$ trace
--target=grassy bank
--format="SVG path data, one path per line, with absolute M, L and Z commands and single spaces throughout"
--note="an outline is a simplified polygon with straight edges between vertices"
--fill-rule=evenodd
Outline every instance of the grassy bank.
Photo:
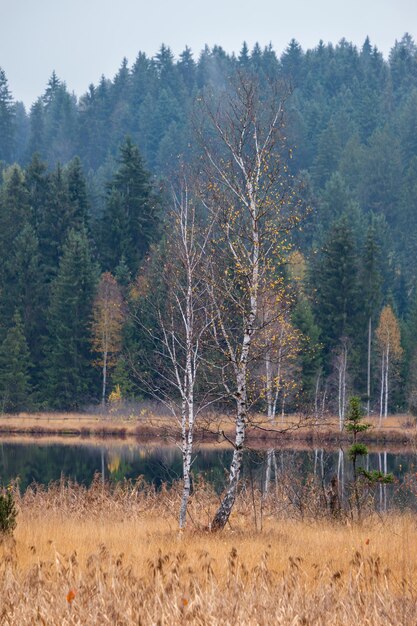
M 63 435 L 69 437 L 86 438 L 90 437 L 132 439 L 179 438 L 179 431 L 172 418 L 145 412 L 144 414 L 123 416 L 77 413 L 24 413 L 17 415 L 0 415 L 0 437 L 15 435 L 50 436 Z M 337 418 L 331 417 L 317 421 L 304 416 L 290 415 L 283 420 L 278 419 L 274 425 L 266 422 L 264 416 L 255 416 L 247 431 L 247 445 L 295 443 L 299 442 L 313 443 L 320 447 L 332 444 L 339 444 L 349 441 L 348 433 L 340 433 Z M 390 444 L 417 444 L 417 419 L 406 414 L 385 418 L 380 426 L 379 418 L 370 418 L 373 428 L 363 435 L 362 439 L 365 443 Z M 228 438 L 233 437 L 234 429 L 233 418 L 212 413 L 198 423 L 196 437 L 200 441 L 225 441 L 224 433 Z
M 311 507 L 302 517 L 276 490 L 261 501 L 260 494 L 242 492 L 229 527 L 221 534 L 211 534 L 206 528 L 219 500 L 207 485 L 199 485 L 191 503 L 188 530 L 179 534 L 176 522 L 180 493 L 179 487 L 158 493 L 142 484 L 111 487 L 97 481 L 89 488 L 60 483 L 44 489 L 31 489 L 18 499 L 19 513 L 15 539 L 3 541 L 0 547 L 1 624 L 199 624 L 204 625 L 229 624 L 358 625 L 403 624 L 408 626 L 417 622 L 417 519 L 410 515 L 368 516 L 360 526 L 346 518 L 335 523 Z

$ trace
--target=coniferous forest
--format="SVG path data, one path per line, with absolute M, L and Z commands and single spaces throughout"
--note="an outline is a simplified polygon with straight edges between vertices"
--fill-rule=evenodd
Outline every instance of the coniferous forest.
M 145 330 L 154 326 L 155 303 L 164 301 L 170 246 L 167 242 L 168 220 L 172 202 L 172 185 L 183 159 L 197 170 L 202 148 L 196 138 L 195 104 L 203 94 L 223 88 L 227 81 L 245 73 L 255 75 L 261 87 L 278 80 L 284 96 L 285 168 L 296 184 L 302 219 L 291 232 L 289 249 L 277 272 L 288 289 L 290 304 L 280 327 L 279 410 L 344 411 L 346 393 L 359 395 L 373 413 L 417 411 L 417 46 L 408 34 L 393 45 L 387 61 L 368 38 L 360 49 L 345 40 L 304 51 L 294 39 L 279 57 L 272 47 L 248 49 L 245 43 L 237 56 L 228 54 L 219 46 L 207 47 L 196 57 L 188 47 L 176 59 L 164 44 L 152 59 L 140 52 L 131 67 L 125 58 L 113 80 L 104 76 L 78 99 L 66 89 L 65 77 L 51 76 L 44 91 L 28 111 L 12 97 L 5 72 L 0 69 L 0 404 L 2 412 L 41 409 L 81 409 L 120 393 L 123 398 L 144 398 L 158 383 L 152 342 Z M 262 393 L 256 406 L 263 411 Z

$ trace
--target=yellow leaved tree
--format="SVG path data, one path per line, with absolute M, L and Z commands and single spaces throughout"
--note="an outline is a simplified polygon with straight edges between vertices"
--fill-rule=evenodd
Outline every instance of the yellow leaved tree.
M 118 284 L 116 280 L 108 271 L 101 276 L 93 306 L 92 340 L 93 346 L 93 350 L 101 356 L 96 362 L 102 369 L 102 404 L 105 405 L 108 369 L 114 365 L 116 355 L 121 351 L 122 329 L 125 318 L 125 310 L 122 295 Z
M 400 326 L 391 306 L 387 304 L 381 311 L 379 323 L 376 333 L 377 340 L 381 358 L 381 375 L 380 398 L 380 424 L 383 416 L 386 417 L 388 412 L 389 388 L 390 377 L 393 372 L 393 367 L 400 361 L 403 351 L 401 344 L 401 337 Z

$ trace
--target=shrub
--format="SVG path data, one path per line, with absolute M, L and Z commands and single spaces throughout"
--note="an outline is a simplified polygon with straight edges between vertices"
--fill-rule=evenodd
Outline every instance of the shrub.
M 14 497 L 11 486 L 10 486 L 0 494 L 0 536 L 13 533 L 16 526 L 17 509 L 16 508 Z

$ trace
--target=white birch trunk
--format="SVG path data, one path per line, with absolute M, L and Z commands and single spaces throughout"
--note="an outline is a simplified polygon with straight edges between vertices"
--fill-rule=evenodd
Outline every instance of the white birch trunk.
M 385 350 L 382 350 L 381 363 L 381 378 L 380 399 L 380 419 L 379 424 L 381 427 L 382 423 L 383 409 L 384 394 L 385 372 Z
M 275 453 L 274 449 L 269 449 L 267 452 L 267 459 L 265 475 L 264 489 L 264 493 L 265 497 L 268 494 L 269 490 L 269 486 L 271 482 L 272 470 L 275 458 Z M 275 463 L 276 465 L 276 460 Z
M 248 180 L 248 194 L 251 199 L 250 210 L 252 229 L 252 244 L 251 275 L 249 295 L 250 301 L 250 307 L 244 330 L 240 357 L 239 362 L 235 364 L 236 386 L 236 392 L 235 397 L 237 408 L 234 449 L 233 456 L 229 472 L 229 486 L 213 519 L 211 526 L 212 531 L 224 528 L 229 518 L 236 498 L 242 463 L 248 413 L 247 398 L 247 369 L 258 306 L 259 276 L 259 258 L 260 248 L 258 226 L 257 206 L 254 201 L 252 186 Z
M 106 350 L 103 355 L 103 362 L 102 375 L 103 379 L 102 382 L 102 405 L 104 408 L 105 404 L 106 396 L 107 374 L 107 364 L 108 354 Z
M 346 400 L 346 383 L 347 361 L 347 348 L 343 344 L 339 360 L 338 377 L 338 394 L 339 416 L 339 428 L 342 432 L 344 425 L 345 416 Z
M 242 466 L 243 454 L 247 417 L 246 374 L 246 364 L 239 372 L 237 376 L 237 414 L 235 436 L 233 456 L 229 472 L 229 484 L 227 490 L 213 519 L 211 526 L 211 530 L 218 530 L 224 528 L 228 520 L 236 498 L 238 485 Z M 247 338 L 250 346 L 250 334 Z
M 384 416 L 386 419 L 388 412 L 388 404 L 389 382 L 389 361 L 390 345 L 388 341 L 386 352 L 385 376 L 385 388 L 384 409 Z
M 317 376 L 315 390 L 314 408 L 316 424 L 317 424 L 319 415 L 318 412 L 318 399 L 320 386 L 321 372 L 319 372 Z
M 379 487 L 379 507 L 381 513 L 383 509 L 383 495 L 382 484 L 380 484 Z M 379 472 L 383 473 L 382 472 L 382 457 L 381 453 L 378 453 L 378 466 Z

